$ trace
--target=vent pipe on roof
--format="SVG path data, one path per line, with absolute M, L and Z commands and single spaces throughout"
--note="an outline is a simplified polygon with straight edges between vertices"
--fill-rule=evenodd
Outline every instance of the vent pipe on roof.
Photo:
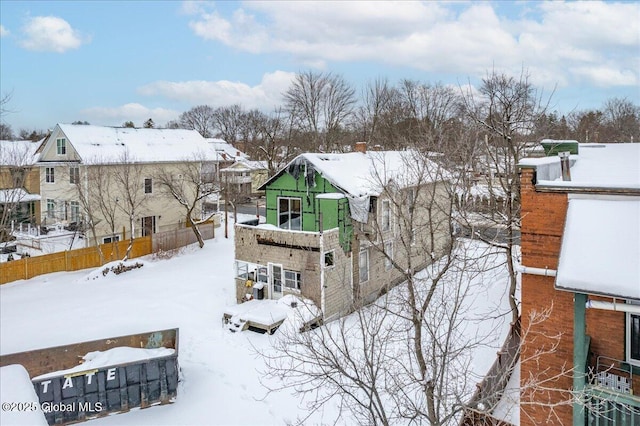
M 558 155 L 560 158 L 561 169 L 562 175 L 562 180 L 565 181 L 571 181 L 570 167 L 570 163 L 569 159 L 570 153 L 569 151 L 562 151 L 564 152 L 559 152 Z
M 603 310 L 616 311 L 637 314 L 635 315 L 640 315 L 640 305 L 625 303 L 606 302 L 602 301 L 593 300 L 589 299 L 586 303 L 586 308 L 591 308 Z
M 367 143 L 365 142 L 356 142 L 355 145 L 355 151 L 357 152 L 366 153 L 367 151 Z

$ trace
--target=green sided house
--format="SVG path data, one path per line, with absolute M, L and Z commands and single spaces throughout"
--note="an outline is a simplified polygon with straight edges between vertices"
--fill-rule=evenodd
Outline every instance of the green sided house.
M 252 297 L 273 299 L 292 294 L 311 299 L 322 311 L 325 321 L 351 311 L 355 305 L 372 301 L 389 288 L 403 280 L 400 271 L 410 268 L 417 270 L 428 264 L 451 243 L 450 220 L 450 200 L 447 187 L 447 174 L 434 162 L 414 151 L 366 151 L 364 144 L 357 144 L 358 151 L 344 154 L 303 154 L 297 157 L 261 186 L 266 198 L 266 223 L 238 223 L 235 228 L 236 299 L 239 303 Z

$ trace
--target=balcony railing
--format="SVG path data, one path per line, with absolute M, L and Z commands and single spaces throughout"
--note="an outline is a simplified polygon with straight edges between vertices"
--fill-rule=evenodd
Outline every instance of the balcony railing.
M 640 426 L 640 397 L 633 395 L 633 373 L 632 368 L 626 368 L 623 361 L 598 355 L 595 366 L 590 366 L 591 376 L 590 384 L 585 387 L 585 424 L 589 426 Z
M 629 394 L 617 392 L 597 385 L 588 385 L 585 390 L 586 425 L 591 426 L 640 426 L 640 398 Z

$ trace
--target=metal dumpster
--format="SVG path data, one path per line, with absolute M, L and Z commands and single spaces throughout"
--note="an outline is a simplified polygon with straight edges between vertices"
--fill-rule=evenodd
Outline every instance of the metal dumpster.
M 173 402 L 176 396 L 179 376 L 178 353 L 178 328 L 85 342 L 0 356 L 0 366 L 15 364 L 23 365 L 31 378 L 42 409 L 50 425 L 73 423 L 138 407 L 144 408 L 154 405 Z M 78 364 L 86 354 L 93 352 L 115 350 L 119 348 L 158 349 L 163 348 L 173 349 L 173 354 L 136 360 L 131 362 L 125 361 L 84 370 Z M 62 372 L 75 367 L 74 371 L 68 373 Z M 43 375 L 47 377 L 37 378 Z

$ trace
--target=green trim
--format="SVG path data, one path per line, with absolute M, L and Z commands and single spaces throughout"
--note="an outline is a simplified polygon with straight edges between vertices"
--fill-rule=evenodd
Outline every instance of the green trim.
M 585 346 L 587 342 L 586 329 L 586 318 L 585 313 L 586 309 L 587 295 L 582 293 L 574 293 L 574 330 L 573 341 L 574 345 L 573 352 L 573 366 L 574 370 L 573 377 L 573 390 L 576 395 L 580 395 L 586 387 L 586 367 L 587 351 Z M 585 412 L 583 404 L 576 400 L 573 404 L 573 426 L 584 426 L 585 422 Z
M 573 155 L 578 155 L 579 145 L 577 141 L 568 142 L 567 140 L 562 142 L 541 142 L 541 144 L 544 149 L 546 156 L 555 156 L 560 152 L 564 152 L 569 151 Z

